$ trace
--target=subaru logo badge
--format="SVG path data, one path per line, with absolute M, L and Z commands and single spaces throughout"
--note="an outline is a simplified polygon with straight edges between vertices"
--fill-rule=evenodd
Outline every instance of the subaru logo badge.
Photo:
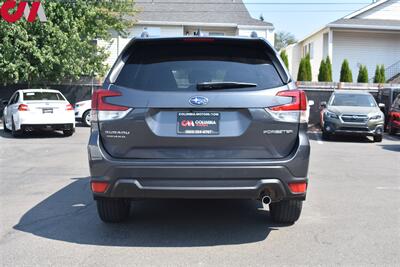
M 209 101 L 208 98 L 201 96 L 197 96 L 190 98 L 190 100 L 189 101 L 191 105 L 198 106 L 207 105 Z

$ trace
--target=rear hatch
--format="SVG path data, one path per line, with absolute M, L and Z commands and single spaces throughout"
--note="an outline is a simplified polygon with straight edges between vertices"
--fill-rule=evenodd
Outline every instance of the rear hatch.
M 92 100 L 102 143 L 105 149 L 112 157 L 124 159 L 277 159 L 288 156 L 297 145 L 300 115 L 300 98 L 299 91 L 289 91 L 284 70 L 274 51 L 263 41 L 258 39 L 250 40 L 194 38 L 183 39 L 137 40 L 128 47 L 110 75 L 109 82 L 104 83 L 108 90 L 97 91 Z

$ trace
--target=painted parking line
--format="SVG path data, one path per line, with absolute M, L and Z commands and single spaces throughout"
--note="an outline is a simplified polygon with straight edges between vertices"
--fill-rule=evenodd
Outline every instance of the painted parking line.
M 400 190 L 400 187 L 376 187 L 377 190 Z

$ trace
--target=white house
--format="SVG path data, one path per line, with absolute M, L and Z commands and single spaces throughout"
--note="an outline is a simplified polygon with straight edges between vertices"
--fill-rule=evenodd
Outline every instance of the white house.
M 135 19 L 135 26 L 129 30 L 129 34 L 128 38 L 123 38 L 119 35 L 114 37 L 111 44 L 102 42 L 100 44 L 106 46 L 111 54 L 106 63 L 112 65 L 121 51 L 132 38 L 144 35 L 152 37 L 167 37 L 193 35 L 214 36 L 249 36 L 254 32 L 260 37 L 266 38 L 270 43 L 274 44 L 275 31 L 272 23 L 267 22 L 252 18 L 242 0 L 186 0 L 181 3 L 175 0 L 140 0 L 135 5 L 138 11 Z
M 289 58 L 289 68 L 294 78 L 297 78 L 298 69 L 301 58 L 310 53 L 313 77 L 313 81 L 317 81 L 319 68 L 321 60 L 329 56 L 332 62 L 333 77 L 334 81 L 339 81 L 341 65 L 344 59 L 348 59 L 353 73 L 353 80 L 356 81 L 360 64 L 366 65 L 371 79 L 374 75 L 377 64 L 384 64 L 386 69 L 386 78 L 390 79 L 398 76 L 400 72 L 400 0 L 381 0 L 365 7 L 347 16 L 329 24 L 308 36 L 295 44 L 289 46 L 285 49 Z

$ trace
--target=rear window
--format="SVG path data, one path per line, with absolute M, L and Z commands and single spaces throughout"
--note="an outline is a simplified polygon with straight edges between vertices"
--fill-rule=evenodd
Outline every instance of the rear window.
M 65 100 L 65 99 L 60 93 L 50 92 L 25 92 L 24 94 L 23 92 L 23 97 L 24 101 L 34 101 L 53 100 L 55 101 L 60 100 Z
M 116 81 L 117 85 L 136 89 L 152 91 L 195 91 L 198 83 L 217 82 L 251 83 L 256 85 L 256 89 L 265 89 L 282 86 L 284 84 L 273 64 L 261 46 L 249 45 L 232 45 L 213 43 L 183 43 L 181 44 L 149 45 L 138 44 L 135 46 L 132 54 L 122 70 Z

